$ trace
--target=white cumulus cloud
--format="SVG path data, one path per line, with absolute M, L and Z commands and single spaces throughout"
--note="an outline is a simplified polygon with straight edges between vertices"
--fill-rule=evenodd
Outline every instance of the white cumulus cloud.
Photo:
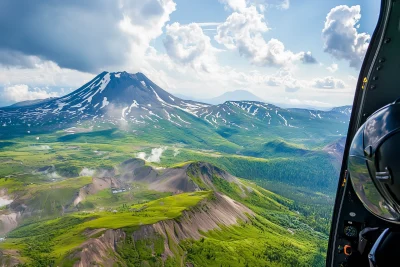
M 222 3 L 227 7 L 233 10 L 241 10 L 246 9 L 247 5 L 251 5 L 258 6 L 261 11 L 265 11 L 265 8 L 271 7 L 279 9 L 288 9 L 290 6 L 290 1 L 288 0 L 218 0 Z
M 0 67 L 0 84 L 28 84 L 31 86 L 39 87 L 44 85 L 55 86 L 64 86 L 68 87 L 71 86 L 75 89 L 78 88 L 93 78 L 93 75 L 88 73 L 82 72 L 76 70 L 61 68 L 55 63 L 51 61 L 43 60 L 43 61 L 36 57 L 37 60 L 32 68 L 6 67 Z
M 273 75 L 267 76 L 265 79 L 265 83 L 270 86 L 282 86 L 285 88 L 285 92 L 295 92 L 301 89 L 302 88 L 306 87 L 306 83 L 304 81 L 296 79 L 288 68 L 283 68 L 279 70 Z
M 150 41 L 156 38 L 162 34 L 162 29 L 167 21 L 169 21 L 170 14 L 176 10 L 176 3 L 172 0 L 155 0 L 133 1 L 128 1 L 124 0 L 122 3 L 121 9 L 124 18 L 120 23 L 121 29 L 132 37 L 134 41 L 133 51 L 136 55 L 140 52 L 145 52 L 149 45 Z
M 285 91 L 291 93 L 299 91 L 301 89 L 317 88 L 320 89 L 343 89 L 347 87 L 346 83 L 340 79 L 335 78 L 331 76 L 324 77 L 320 78 L 316 78 L 309 80 L 299 79 L 295 77 L 289 68 L 282 68 L 273 75 L 269 75 L 264 77 L 264 83 L 269 86 L 284 87 Z
M 247 4 L 246 5 L 246 0 L 220 0 L 221 3 L 225 4 L 225 5 L 233 10 L 242 10 L 246 8 Z
M 24 84 L 19 84 L 15 85 L 4 88 L 2 95 L 7 101 L 23 101 L 27 100 L 44 99 L 51 97 L 56 97 L 59 95 L 55 92 L 49 92 L 43 89 L 37 88 L 29 88 L 29 86 Z
M 332 64 L 326 68 L 326 69 L 332 73 L 336 72 L 338 69 L 338 64 L 334 63 Z
M 346 87 L 346 85 L 342 80 L 333 78 L 332 76 L 326 76 L 328 77 L 314 79 L 312 82 L 313 87 L 323 89 L 342 89 Z
M 170 25 L 167 25 L 166 30 L 166 38 L 163 40 L 164 46 L 169 57 L 174 61 L 180 64 L 190 64 L 193 68 L 209 71 L 212 66 L 216 65 L 215 54 L 217 50 L 211 45 L 209 37 L 204 34 L 202 29 L 198 24 L 194 23 L 186 25 L 181 25 L 176 22 Z
M 349 61 L 350 66 L 358 69 L 361 65 L 363 59 L 369 44 L 370 35 L 366 33 L 358 33 L 358 23 L 361 17 L 360 13 L 361 9 L 359 5 L 350 7 L 346 5 L 341 5 L 334 8 L 333 7 L 327 15 L 323 30 L 322 31 L 322 36 L 324 44 L 324 51 L 330 54 L 337 59 Z
M 260 66 L 268 66 L 279 67 L 288 66 L 298 61 L 308 64 L 317 62 L 310 52 L 304 52 L 294 53 L 291 51 L 286 49 L 282 42 L 273 38 L 267 42 L 264 38 L 262 34 L 269 30 L 263 14 L 259 12 L 255 6 L 249 6 L 249 7 L 238 9 L 229 16 L 224 23 L 220 24 L 217 28 L 217 35 L 214 37 L 217 42 L 232 50 L 237 50 L 241 56 L 248 58 L 253 64 Z
M 279 0 L 274 2 L 278 2 L 278 4 L 275 4 L 278 6 L 282 8 L 283 9 L 288 9 L 290 6 L 290 1 L 288 0 Z

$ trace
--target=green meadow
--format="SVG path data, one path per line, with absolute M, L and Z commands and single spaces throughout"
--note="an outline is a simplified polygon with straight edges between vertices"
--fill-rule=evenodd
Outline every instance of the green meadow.
M 247 222 L 239 220 L 236 225 L 227 226 L 221 225 L 216 229 L 201 233 L 202 239 L 186 239 L 178 242 L 158 236 L 145 240 L 133 241 L 129 234 L 117 247 L 117 253 L 110 252 L 118 266 L 182 266 L 186 263 L 191 263 L 195 266 L 323 266 L 328 234 L 332 201 L 331 189 L 335 187 L 335 175 L 337 171 L 328 155 L 312 144 L 295 145 L 289 141 L 263 139 L 262 146 L 256 147 L 256 139 L 253 144 L 239 144 L 233 138 L 224 138 L 214 132 L 193 132 L 189 129 L 163 135 L 157 132 L 128 135 L 115 129 L 105 129 L 100 131 L 70 135 L 60 132 L 14 138 L 6 141 L 0 141 L 0 187 L 6 195 L 14 200 L 11 206 L 0 209 L 0 214 L 10 214 L 13 205 L 24 204 L 31 215 L 23 218 L 17 228 L 5 235 L 6 240 L 0 243 L 0 249 L 6 251 L 17 251 L 17 257 L 23 266 L 72 266 L 78 259 L 70 257 L 86 241 L 98 237 L 108 229 L 121 229 L 127 233 L 132 233 L 144 225 L 151 225 L 160 221 L 173 220 L 178 224 L 182 212 L 192 210 L 204 201 L 214 201 L 213 193 L 202 180 L 200 171 L 190 172 L 190 178 L 201 190 L 197 192 L 173 194 L 149 189 L 145 183 L 130 182 L 128 191 L 115 194 L 106 188 L 87 195 L 77 206 L 73 205 L 73 199 L 92 182 L 92 176 L 101 171 L 113 171 L 116 178 L 120 176 L 120 164 L 143 153 L 149 156 L 154 148 L 165 148 L 158 162 L 146 162 L 160 172 L 165 168 L 182 168 L 189 163 L 207 162 L 238 177 L 242 186 L 216 176 L 212 179 L 215 190 L 246 206 L 254 212 Z M 172 253 L 167 255 L 164 246 L 165 241 Z M 95 235 L 88 235 L 88 230 L 97 230 Z M 83 173 L 82 169 L 91 170 L 93 174 Z M 166 232 L 166 237 L 175 234 Z

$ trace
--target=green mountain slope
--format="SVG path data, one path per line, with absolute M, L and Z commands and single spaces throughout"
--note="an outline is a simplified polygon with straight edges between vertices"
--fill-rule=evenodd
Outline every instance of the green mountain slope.
M 129 190 L 116 194 L 110 193 L 110 188 L 100 188 L 108 178 L 71 178 L 60 182 L 39 184 L 17 189 L 21 196 L 19 204 L 36 211 L 38 203 L 43 205 L 39 217 L 32 215 L 22 221 L 21 225 L 7 235 L 6 241 L 0 243 L 4 256 L 11 261 L 37 266 L 43 265 L 84 263 L 88 258 L 100 264 L 118 263 L 125 267 L 131 264 L 146 264 L 150 266 L 178 266 L 189 263 L 199 266 L 220 266 L 227 257 L 231 258 L 233 266 L 259 265 L 265 264 L 277 266 L 295 263 L 306 266 L 322 257 L 318 243 L 327 236 L 314 231 L 310 226 L 301 222 L 301 216 L 290 210 L 291 201 L 246 181 L 236 178 L 223 170 L 207 163 L 196 162 L 173 168 L 157 171 L 140 160 L 129 160 L 119 166 L 119 172 L 114 181 L 110 181 L 110 186 L 132 186 Z M 109 249 L 110 235 L 117 243 L 117 247 L 110 252 L 107 261 L 104 257 Z M 190 192 L 166 196 L 166 187 L 171 192 L 188 190 Z M 67 199 L 68 192 L 74 207 L 67 212 Z M 250 249 L 257 240 L 263 248 L 259 250 Z M 284 253 L 285 245 L 294 248 L 294 253 Z M 12 190 L 12 183 L 8 180 L 2 184 Z M 47 203 L 51 203 L 55 209 L 46 211 Z M 304 253 L 304 257 L 295 257 L 298 252 Z M 35 199 L 35 195 L 40 195 L 43 199 L 39 201 Z M 184 182 L 191 183 L 192 187 L 183 186 Z M 150 191 L 156 184 L 158 190 Z M 161 186 L 167 183 L 170 187 Z

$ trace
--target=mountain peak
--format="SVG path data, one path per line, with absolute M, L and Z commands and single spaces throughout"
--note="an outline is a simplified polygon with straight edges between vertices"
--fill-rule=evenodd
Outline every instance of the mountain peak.
M 250 92 L 251 91 L 243 90 L 236 90 L 232 91 L 226 92 L 219 96 L 214 98 L 202 100 L 206 103 L 215 104 L 221 104 L 226 102 L 227 101 L 248 101 L 265 102 L 264 100 Z
M 141 72 L 138 72 L 134 74 L 137 75 L 135 76 L 142 78 L 148 79 L 146 75 Z
M 107 103 L 111 103 L 115 106 L 129 106 L 133 103 L 150 105 L 163 103 L 171 101 L 168 93 L 159 87 L 149 79 L 142 73 L 139 72 L 134 74 L 129 73 L 125 71 L 119 72 L 110 72 L 104 71 L 86 84 L 69 95 L 60 99 L 59 102 L 63 102 L 63 100 L 70 100 L 73 95 L 74 101 L 80 101 L 82 106 L 83 104 L 91 106 L 93 102 L 98 104 L 102 102 Z
M 100 77 L 110 77 L 110 79 L 117 78 L 121 78 L 121 77 L 125 78 L 129 78 L 134 80 L 145 81 L 151 81 L 144 73 L 140 72 L 134 73 L 130 73 L 126 71 L 120 71 L 114 72 L 104 71 L 99 74 L 93 79 L 88 83 L 90 83 L 94 80 L 98 79 Z

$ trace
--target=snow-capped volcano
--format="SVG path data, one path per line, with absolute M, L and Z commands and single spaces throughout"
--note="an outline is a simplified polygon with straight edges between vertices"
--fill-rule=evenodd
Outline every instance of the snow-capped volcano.
M 108 109 L 117 109 L 122 108 L 120 114 L 122 118 L 131 114 L 134 109 L 145 110 L 171 108 L 176 108 L 191 113 L 197 108 L 207 106 L 206 104 L 202 104 L 191 101 L 184 101 L 171 95 L 156 85 L 142 73 L 130 74 L 126 72 L 114 72 L 116 73 L 103 72 L 92 80 L 74 92 L 64 97 L 60 98 L 45 106 L 45 108 L 50 108 L 53 104 L 57 105 L 56 109 L 52 110 L 52 114 L 62 112 L 64 108 L 67 108 L 69 113 L 74 113 L 78 115 L 81 113 L 97 115 L 106 113 L 111 116 L 116 116 Z
M 130 74 L 126 72 L 117 72 L 115 73 L 103 72 L 88 83 L 74 92 L 66 96 L 56 100 L 55 102 L 60 108 L 56 111 L 61 111 L 67 104 L 69 108 L 78 108 L 79 112 L 85 110 L 96 113 L 101 113 L 100 110 L 104 109 L 109 105 L 122 106 L 126 109 L 123 114 L 128 115 L 132 109 L 142 106 L 161 108 L 169 107 L 181 109 L 188 112 L 205 105 L 190 101 L 184 101 L 171 95 L 156 85 L 142 73 Z
M 65 124 L 90 120 L 101 120 L 111 122 L 115 120 L 121 120 L 130 121 L 134 123 L 140 123 L 146 120 L 156 122 L 159 120 L 164 119 L 180 125 L 179 121 L 186 122 L 180 116 L 173 113 L 176 111 L 181 111 L 197 117 L 196 109 L 209 106 L 206 104 L 183 100 L 172 95 L 162 89 L 141 73 L 131 74 L 124 72 L 103 72 L 75 91 L 63 97 L 50 100 L 44 103 L 40 103 L 28 106 L 18 107 L 11 107 L 0 109 L 0 122 L 3 127 L 12 126 L 24 126 L 30 127 L 51 125 L 56 128 L 62 128 Z

